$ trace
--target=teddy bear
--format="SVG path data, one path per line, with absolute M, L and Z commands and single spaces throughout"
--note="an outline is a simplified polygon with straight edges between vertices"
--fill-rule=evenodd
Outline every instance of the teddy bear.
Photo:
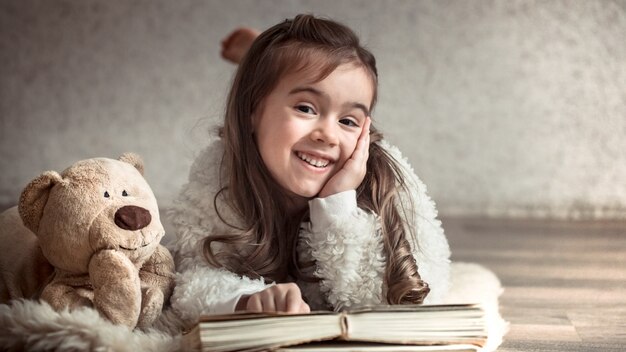
M 54 171 L 46 171 L 29 183 L 22 192 L 18 206 L 7 210 L 0 215 L 0 304 L 18 298 L 38 298 L 48 303 L 56 310 L 92 307 L 113 323 L 142 328 L 151 326 L 161 313 L 173 290 L 174 282 L 174 262 L 170 253 L 160 242 L 165 233 L 159 214 L 156 198 L 143 176 L 143 163 L 140 157 L 131 153 L 125 153 L 117 160 L 106 158 L 92 158 L 75 163 L 60 174 Z

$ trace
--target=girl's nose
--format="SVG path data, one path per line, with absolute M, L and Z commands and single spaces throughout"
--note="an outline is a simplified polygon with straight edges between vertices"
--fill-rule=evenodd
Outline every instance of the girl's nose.
M 314 140 L 320 142 L 333 146 L 338 145 L 337 124 L 334 119 L 330 118 L 320 118 L 317 123 L 311 135 Z

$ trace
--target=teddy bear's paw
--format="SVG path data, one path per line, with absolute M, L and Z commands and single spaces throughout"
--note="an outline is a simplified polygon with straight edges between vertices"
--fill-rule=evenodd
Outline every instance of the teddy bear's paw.
M 154 323 L 161 313 L 163 307 L 164 297 L 162 292 L 156 288 L 151 287 L 147 288 L 142 288 L 142 304 L 141 311 L 137 325 L 137 327 L 141 328 L 145 328 L 149 327 Z
M 69 304 L 69 306 L 70 310 L 74 310 L 73 309 L 85 307 L 92 308 L 94 307 L 92 299 L 83 296 L 77 295 Z
M 90 308 L 94 307 L 93 300 L 93 293 L 82 288 L 77 288 L 61 283 L 52 282 L 52 283 L 45 287 L 41 294 L 40 299 L 46 302 L 57 311 L 65 309 L 73 310 L 85 307 Z

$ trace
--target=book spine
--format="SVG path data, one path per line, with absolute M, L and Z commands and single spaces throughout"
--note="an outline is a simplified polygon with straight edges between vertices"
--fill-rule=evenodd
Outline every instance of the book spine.
M 339 322 L 341 330 L 341 335 L 337 338 L 340 340 L 346 340 L 346 342 L 349 338 L 348 313 L 347 315 L 346 311 L 342 311 L 339 316 Z

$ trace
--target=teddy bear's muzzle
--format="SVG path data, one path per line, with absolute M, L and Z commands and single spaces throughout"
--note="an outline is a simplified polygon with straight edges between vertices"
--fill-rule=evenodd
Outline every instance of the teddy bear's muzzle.
M 114 217 L 114 221 L 117 226 L 123 229 L 132 231 L 139 230 L 145 227 L 150 224 L 151 220 L 150 212 L 146 209 L 136 206 L 130 205 L 128 206 L 124 206 L 117 210 Z

